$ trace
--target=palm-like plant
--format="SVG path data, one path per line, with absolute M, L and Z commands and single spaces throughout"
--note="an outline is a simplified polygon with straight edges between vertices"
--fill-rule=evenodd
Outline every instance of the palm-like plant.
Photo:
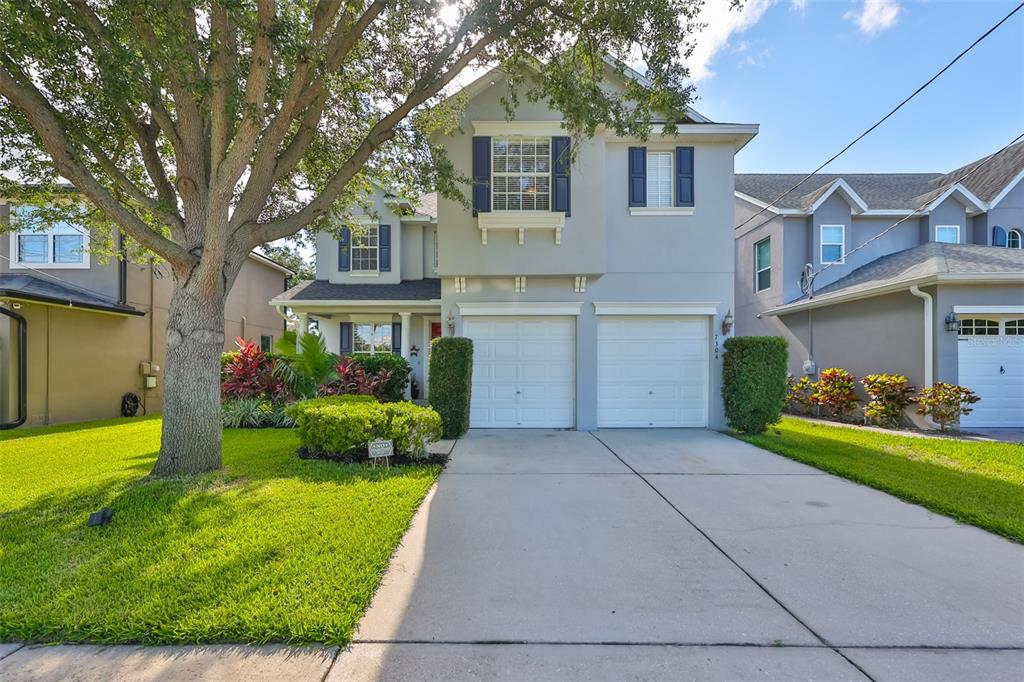
M 322 385 L 336 380 L 338 359 L 336 355 L 327 350 L 323 337 L 312 334 L 304 334 L 298 342 L 298 352 L 296 348 L 296 332 L 289 331 L 285 333 L 276 345 L 276 350 L 287 358 L 287 362 L 277 363 L 275 370 L 293 395 L 300 399 L 307 399 L 316 397 Z

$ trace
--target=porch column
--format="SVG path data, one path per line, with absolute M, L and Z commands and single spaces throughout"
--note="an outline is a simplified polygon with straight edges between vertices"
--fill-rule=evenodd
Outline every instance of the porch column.
M 304 313 L 297 313 L 298 322 L 296 328 L 296 352 L 301 352 L 301 347 L 300 343 L 303 336 L 309 332 L 309 323 L 308 314 Z
M 410 348 L 411 348 L 411 312 L 400 312 L 401 337 L 400 342 L 400 355 L 408 361 L 411 360 Z M 405 390 L 405 399 L 411 397 L 410 389 L 411 379 Z

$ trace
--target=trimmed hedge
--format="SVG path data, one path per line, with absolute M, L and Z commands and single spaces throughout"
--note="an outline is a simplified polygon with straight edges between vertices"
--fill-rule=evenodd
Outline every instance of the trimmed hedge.
M 472 340 L 462 337 L 443 337 L 432 340 L 429 369 L 429 403 L 442 418 L 444 438 L 458 438 L 465 434 L 469 427 L 473 348 Z
M 726 418 L 731 428 L 746 434 L 758 434 L 764 432 L 767 426 L 778 422 L 787 400 L 788 346 L 785 340 L 778 337 L 764 337 L 752 336 L 728 338 L 724 344 L 722 391 Z
M 368 375 L 376 375 L 381 368 L 391 373 L 391 377 L 384 385 L 382 396 L 384 400 L 393 401 L 400 401 L 404 399 L 404 393 L 410 378 L 411 368 L 407 360 L 399 355 L 391 353 L 380 353 L 372 355 L 354 354 L 349 356 L 352 360 L 362 366 Z
M 380 403 L 370 396 L 360 395 L 345 395 L 320 398 L 298 402 L 288 407 L 285 412 L 295 421 L 300 441 L 309 453 L 342 456 L 353 451 L 364 451 L 368 442 L 375 439 L 388 439 L 393 441 L 396 454 L 403 454 L 415 458 L 427 458 L 426 445 L 441 438 L 441 418 L 434 410 L 407 402 Z

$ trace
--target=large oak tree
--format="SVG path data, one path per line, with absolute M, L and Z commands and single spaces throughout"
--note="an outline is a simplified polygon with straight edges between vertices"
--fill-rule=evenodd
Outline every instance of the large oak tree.
M 454 127 L 460 98 L 447 96 L 453 80 L 468 69 L 501 64 L 516 85 L 508 107 L 519 97 L 538 98 L 561 110 L 572 134 L 591 135 L 601 126 L 622 133 L 645 134 L 652 112 L 680 117 L 689 95 L 684 62 L 699 0 L 457 0 L 448 4 L 425 0 L 0 0 L 0 163 L 6 197 L 55 212 L 69 211 L 95 231 L 114 229 L 170 265 L 175 283 L 167 327 L 162 443 L 155 475 L 197 472 L 220 466 L 219 357 L 223 343 L 224 300 L 250 249 L 337 221 L 364 196 L 371 182 L 391 187 L 438 187 L 451 197 L 466 189 L 441 150 L 430 147 L 431 134 Z M 628 79 L 625 91 L 602 87 L 607 72 L 606 56 L 643 63 L 646 79 Z M 72 183 L 83 203 L 49 201 L 60 177 Z

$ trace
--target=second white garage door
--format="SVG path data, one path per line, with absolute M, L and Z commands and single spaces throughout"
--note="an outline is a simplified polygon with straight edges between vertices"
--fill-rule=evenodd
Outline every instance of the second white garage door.
M 474 357 L 471 400 L 470 425 L 476 428 L 499 427 L 570 428 L 574 425 L 574 318 L 537 316 L 533 317 L 465 317 L 462 332 L 474 342 Z
M 598 322 L 598 427 L 703 427 L 707 425 L 708 383 L 708 321 L 702 317 L 601 317 Z
M 999 335 L 961 337 L 958 342 L 959 384 L 971 388 L 982 400 L 974 405 L 972 413 L 961 418 L 961 429 L 1002 427 L 1017 428 L 1024 427 L 1024 334 L 1017 334 L 1016 320 L 1010 320 Z M 1020 320 L 1023 330 L 1024 320 Z

